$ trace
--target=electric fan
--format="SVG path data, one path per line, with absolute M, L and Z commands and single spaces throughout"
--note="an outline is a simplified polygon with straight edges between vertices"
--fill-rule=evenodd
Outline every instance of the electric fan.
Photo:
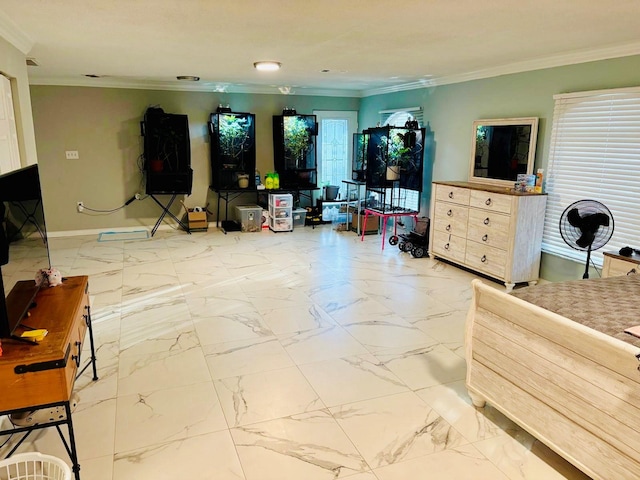
M 583 279 L 590 278 L 588 274 L 591 252 L 604 246 L 610 239 L 614 230 L 614 219 L 609 209 L 603 204 L 594 200 L 580 200 L 569 205 L 561 215 L 559 225 L 560 233 L 565 243 L 574 249 L 587 252 L 584 275 Z

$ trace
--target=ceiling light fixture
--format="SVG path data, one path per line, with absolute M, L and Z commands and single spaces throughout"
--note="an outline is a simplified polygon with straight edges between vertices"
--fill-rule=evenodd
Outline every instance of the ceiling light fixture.
M 258 62 L 254 62 L 254 68 L 260 71 L 276 71 L 280 69 L 281 67 L 281 63 L 272 61 L 260 61 Z
M 201 77 L 189 75 L 181 75 L 176 77 L 178 80 L 187 81 L 199 81 Z

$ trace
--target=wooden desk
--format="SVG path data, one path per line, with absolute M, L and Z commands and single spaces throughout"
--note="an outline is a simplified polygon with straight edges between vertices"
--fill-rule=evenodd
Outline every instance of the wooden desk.
M 80 478 L 71 414 L 70 399 L 81 362 L 82 345 L 88 328 L 91 350 L 91 359 L 79 372 L 84 372 L 89 365 L 93 365 L 93 379 L 97 380 L 96 362 L 92 331 L 87 276 L 66 277 L 60 286 L 42 288 L 35 297 L 35 306 L 31 308 L 29 316 L 21 322 L 28 327 L 48 330 L 48 334 L 39 344 L 33 345 L 6 338 L 2 340 L 3 354 L 0 358 L 0 415 L 60 406 L 66 410 L 66 416 L 64 420 L 0 431 L 0 435 L 25 432 L 24 436 L 7 456 L 12 455 L 32 430 L 56 426 L 72 461 L 76 479 Z M 21 281 L 16 284 L 7 297 L 7 306 L 33 288 L 34 281 Z M 69 443 L 66 442 L 59 427 L 62 423 L 68 426 Z

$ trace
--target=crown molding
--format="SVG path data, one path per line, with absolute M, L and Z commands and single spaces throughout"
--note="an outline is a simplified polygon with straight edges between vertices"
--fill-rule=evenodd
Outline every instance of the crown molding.
M 0 10 L 0 36 L 10 43 L 22 53 L 26 55 L 30 52 L 34 44 L 33 40 L 10 19 L 5 13 Z
M 29 77 L 30 85 L 62 86 L 133 89 L 150 90 L 184 91 L 218 93 L 240 93 L 282 95 L 307 96 L 348 97 L 360 97 L 360 92 L 355 90 L 339 89 L 330 89 L 295 87 L 291 87 L 291 93 L 285 95 L 281 91 L 282 86 L 252 85 L 246 85 L 210 82 L 205 81 L 193 82 L 159 81 L 136 79 L 125 79 L 114 77 L 91 78 L 80 76 L 72 77 Z
M 636 55 L 640 54 L 640 42 L 586 51 L 579 51 L 513 63 L 506 65 L 459 74 L 427 79 L 409 83 L 361 91 L 360 97 L 366 97 L 403 91 L 464 82 L 543 69 L 623 57 Z

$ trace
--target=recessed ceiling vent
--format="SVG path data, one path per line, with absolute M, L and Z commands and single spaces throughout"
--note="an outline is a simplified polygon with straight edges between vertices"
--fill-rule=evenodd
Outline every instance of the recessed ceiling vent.
M 27 66 L 38 66 L 40 65 L 36 62 L 35 58 L 29 57 L 27 57 L 26 62 Z

